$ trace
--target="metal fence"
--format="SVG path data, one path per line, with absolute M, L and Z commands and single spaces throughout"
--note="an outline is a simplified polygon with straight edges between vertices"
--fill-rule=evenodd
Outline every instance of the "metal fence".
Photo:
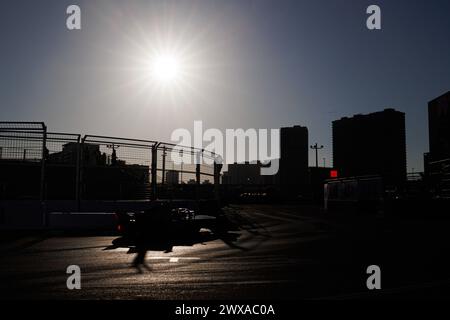
M 18 198 L 19 199 L 44 199 L 44 192 L 45 158 L 44 156 L 47 130 L 44 123 L 22 122 L 0 122 L 0 162 L 1 166 L 0 183 L 0 199 Z
M 161 198 L 217 198 L 221 165 L 215 163 L 215 154 L 203 150 L 150 140 L 143 140 L 101 136 L 48 132 L 44 123 L 8 122 L 0 122 L 0 168 L 2 172 L 0 176 L 0 199 L 77 200 L 143 200 Z M 176 161 L 181 155 L 189 161 Z M 201 159 L 199 164 L 194 163 L 195 159 Z

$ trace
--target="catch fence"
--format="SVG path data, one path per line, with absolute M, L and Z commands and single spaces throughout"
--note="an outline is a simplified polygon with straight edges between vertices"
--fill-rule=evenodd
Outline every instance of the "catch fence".
M 86 135 L 52 132 L 48 132 L 44 123 L 22 122 L 0 122 L 0 199 L 9 200 L 27 199 L 54 200 L 143 200 L 171 198 L 184 199 L 197 199 L 218 198 L 219 179 L 221 166 L 217 163 L 216 155 L 204 150 L 157 141 L 93 135 Z

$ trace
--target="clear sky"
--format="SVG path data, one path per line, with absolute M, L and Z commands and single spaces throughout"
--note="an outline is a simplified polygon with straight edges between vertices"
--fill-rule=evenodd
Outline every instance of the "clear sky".
M 406 113 L 408 169 L 422 170 L 422 153 L 428 151 L 427 102 L 450 89 L 450 1 L 401 0 L 389 1 L 339 0 L 315 1 L 236 0 L 166 1 L 64 0 L 3 0 L 0 9 L 0 120 L 45 121 L 51 131 L 99 134 L 168 141 L 172 131 L 178 128 L 192 129 L 194 120 L 202 120 L 206 128 L 276 128 L 298 124 L 309 127 L 310 144 L 317 142 L 326 146 L 321 156 L 331 161 L 331 121 L 358 113 L 367 113 L 391 107 Z M 150 55 L 166 47 L 177 52 L 183 61 L 185 77 L 170 88 L 159 86 L 150 81 L 146 69 Z M 382 12 L 382 31 L 369 31 L 366 27 L 366 8 L 372 4 L 380 5 Z M 77 3 L 82 9 L 82 30 L 70 31 L 66 28 L 66 7 Z M 311 151 L 310 163 L 315 162 Z

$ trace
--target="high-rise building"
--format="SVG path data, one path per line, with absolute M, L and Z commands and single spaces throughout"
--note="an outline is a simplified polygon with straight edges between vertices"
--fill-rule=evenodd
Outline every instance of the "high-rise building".
M 346 177 L 366 175 L 378 175 L 382 176 L 384 182 L 387 187 L 391 186 L 398 187 L 402 185 L 406 179 L 406 148 L 405 125 L 405 113 L 392 109 L 386 109 L 382 111 L 364 115 L 356 115 L 350 118 L 346 117 L 333 121 L 332 125 L 333 137 L 333 167 L 337 169 L 341 177 Z
M 166 183 L 169 185 L 174 185 L 179 184 L 179 172 L 175 170 L 170 170 L 166 171 Z
M 70 142 L 63 145 L 60 152 L 49 153 L 47 161 L 50 163 L 60 163 L 71 164 L 75 165 L 77 161 L 78 155 L 82 150 L 82 161 L 85 166 L 91 166 L 106 165 L 107 161 L 106 155 L 101 153 L 99 145 L 86 143 L 82 144 L 81 145 L 75 142 Z
M 424 171 L 427 183 L 434 197 L 445 198 L 450 198 L 450 110 L 450 91 L 432 100 L 428 104 L 429 138 L 429 152 L 424 154 Z
M 242 163 L 234 163 L 228 165 L 228 171 L 224 172 L 222 182 L 223 184 L 242 185 L 268 185 L 273 184 L 273 176 L 269 176 L 261 175 L 261 169 L 264 165 L 259 162 L 253 163 L 248 162 Z
M 294 192 L 296 193 L 304 191 L 306 186 L 308 185 L 308 167 L 309 163 L 308 157 L 309 153 L 308 136 L 308 131 L 307 127 L 297 125 L 292 127 L 285 127 L 280 129 L 280 150 L 279 173 L 278 175 L 281 188 L 286 192 Z
M 429 138 L 429 149 L 430 153 L 429 156 L 431 161 L 436 161 L 450 158 L 450 91 L 446 93 L 428 103 Z

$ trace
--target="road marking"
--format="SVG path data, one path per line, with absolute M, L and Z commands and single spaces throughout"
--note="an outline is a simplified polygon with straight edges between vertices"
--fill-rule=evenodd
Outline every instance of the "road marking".
M 119 252 L 127 252 L 131 249 L 129 248 L 123 247 L 120 247 L 113 249 L 114 251 Z
M 200 286 L 212 286 L 212 285 L 216 286 L 237 285 L 255 285 L 276 284 L 282 284 L 286 283 L 291 284 L 293 283 L 292 280 L 288 280 L 280 279 L 279 280 L 275 279 L 276 280 L 258 280 L 226 281 L 213 281 L 209 282 L 209 281 L 205 282 L 201 281 L 195 282 L 195 285 Z M 166 283 L 166 285 L 168 285 L 173 284 L 171 283 Z
M 180 260 L 200 260 L 200 258 L 198 257 L 179 257 L 161 256 L 151 256 L 153 257 L 149 257 L 146 259 L 155 260 L 168 260 L 168 262 L 175 263 L 180 262 Z M 115 251 L 124 252 L 129 252 L 130 248 L 116 248 Z
M 155 260 L 168 260 L 168 262 L 175 263 L 180 262 L 180 260 L 200 260 L 200 258 L 198 257 L 170 257 L 157 256 L 153 257 L 150 257 L 146 259 Z

